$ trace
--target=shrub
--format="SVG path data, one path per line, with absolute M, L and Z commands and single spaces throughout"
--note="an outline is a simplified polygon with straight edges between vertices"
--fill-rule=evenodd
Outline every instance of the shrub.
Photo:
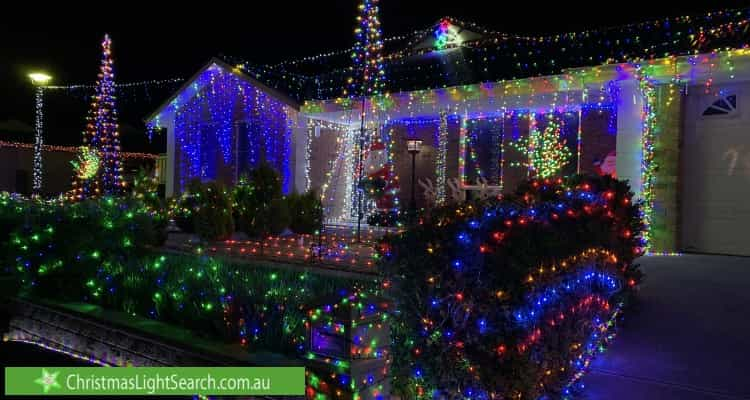
M 13 276 L 15 287 L 21 287 L 27 295 L 59 301 L 82 301 L 185 327 L 200 335 L 215 339 L 240 342 L 253 351 L 274 351 L 293 354 L 299 351 L 305 338 L 305 326 L 308 310 L 317 305 L 319 297 L 333 293 L 340 294 L 349 292 L 355 287 L 369 292 L 376 289 L 376 283 L 318 275 L 310 272 L 223 262 L 209 257 L 188 255 L 183 256 L 163 255 L 154 253 L 155 236 L 151 231 L 152 221 L 160 217 L 132 198 L 106 198 L 79 202 L 74 204 L 23 199 L 2 194 L 0 198 L 0 219 L 9 229 L 8 240 L 0 243 L 4 269 L 0 271 L 0 281 L 4 286 L 3 275 Z
M 81 300 L 82 290 L 79 284 L 84 277 L 89 276 L 106 262 L 117 262 L 146 253 L 159 244 L 163 237 L 161 229 L 164 225 L 162 216 L 150 210 L 139 201 L 131 198 L 118 198 L 108 197 L 72 203 L 23 199 L 4 196 L 0 202 L 0 220 L 4 221 L 8 239 L 0 244 L 0 250 L 6 272 L 15 274 L 26 287 L 33 287 L 36 291 L 60 298 Z
M 266 212 L 267 216 L 263 217 L 258 220 L 265 220 L 265 229 L 261 230 L 267 235 L 278 235 L 290 226 L 291 217 L 288 202 L 286 198 L 278 198 L 271 200 Z
M 248 179 L 251 184 L 256 188 L 254 197 L 258 205 L 266 205 L 270 204 L 272 200 L 282 197 L 281 179 L 279 173 L 274 168 L 267 164 L 264 163 L 249 172 Z
M 23 198 L 23 197 L 16 194 L 10 194 L 7 192 L 0 192 L 0 244 L 8 243 L 12 231 L 22 225 L 28 208 L 31 203 Z
M 283 211 L 277 201 L 282 200 L 281 179 L 277 171 L 267 164 L 263 164 L 256 168 L 251 170 L 247 176 L 242 178 L 239 185 L 234 189 L 234 202 L 237 208 L 236 216 L 242 231 L 252 236 L 266 236 L 276 230 L 280 231 L 278 226 L 282 221 L 278 222 L 273 220 L 277 217 L 272 214 L 272 207 L 277 211 Z M 286 226 L 279 228 L 283 230 Z
M 314 233 L 322 224 L 322 208 L 320 200 L 313 191 L 301 195 L 293 194 L 287 197 L 282 197 L 280 177 L 274 169 L 264 164 L 242 176 L 229 194 L 221 185 L 214 182 L 202 183 L 198 180 L 191 180 L 184 193 L 170 204 L 169 213 L 183 232 L 197 233 L 203 238 L 209 240 L 220 240 L 229 237 L 234 229 L 258 237 L 278 234 L 289 228 L 298 233 Z
M 287 197 L 289 212 L 291 216 L 290 229 L 297 234 L 313 234 L 321 228 L 323 217 L 323 210 L 320 198 L 314 191 L 309 191 L 303 194 L 293 193 Z
M 237 230 L 246 233 L 251 231 L 252 211 L 255 210 L 255 188 L 249 181 L 248 177 L 243 175 L 233 189 L 232 193 L 233 205 L 233 214 L 235 222 L 235 226 Z
M 184 193 L 178 198 L 171 201 L 169 209 L 169 215 L 183 232 L 198 234 L 203 240 L 223 240 L 229 238 L 234 231 L 235 227 L 232 196 L 221 183 L 214 181 L 204 183 L 197 179 L 192 179 L 188 185 Z
M 234 222 L 232 214 L 232 202 L 231 197 L 223 185 L 215 181 L 204 184 L 201 188 L 198 206 L 194 210 L 194 218 L 195 232 L 202 238 L 206 240 L 224 240 L 229 238 L 234 231 Z
M 372 226 L 390 227 L 394 227 L 398 225 L 406 219 L 405 217 L 408 212 L 400 213 L 394 210 L 390 210 L 386 211 L 382 210 L 379 210 L 367 216 L 367 223 Z
M 166 226 L 168 219 L 166 215 L 167 211 L 166 206 L 166 202 L 160 193 L 158 180 L 153 176 L 153 172 L 144 168 L 140 168 L 137 173 L 134 179 L 130 196 L 143 204 L 149 210 L 154 213 L 159 214 L 160 218 L 154 220 L 156 230 L 159 235 L 158 242 L 163 243 L 166 239 Z
M 188 184 L 184 191 L 179 197 L 170 199 L 169 208 L 169 217 L 173 219 L 180 230 L 186 233 L 195 233 L 195 228 L 194 211 L 201 205 L 202 183 L 199 179 L 192 179 Z
M 142 202 L 147 208 L 161 213 L 165 207 L 165 201 L 161 196 L 159 190 L 159 182 L 153 175 L 152 171 L 144 168 L 140 168 L 134 178 L 131 192 L 131 196 Z
M 575 361 L 583 365 L 606 335 L 601 332 L 617 314 L 618 305 L 630 287 L 638 282 L 641 275 L 633 261 L 641 251 L 641 224 L 638 206 L 633 204 L 627 184 L 608 177 L 574 177 L 567 180 L 534 180 L 521 185 L 517 193 L 502 200 L 485 203 L 468 203 L 436 210 L 419 225 L 402 234 L 385 238 L 380 249 L 384 259 L 381 265 L 393 288 L 392 295 L 397 303 L 393 332 L 393 385 L 404 398 L 560 398 L 568 389 L 567 384 L 575 379 Z

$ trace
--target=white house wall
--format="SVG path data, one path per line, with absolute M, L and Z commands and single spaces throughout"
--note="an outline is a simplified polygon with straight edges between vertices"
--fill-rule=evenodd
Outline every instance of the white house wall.
M 643 157 L 642 142 L 643 124 L 642 120 L 643 106 L 643 97 L 638 86 L 638 82 L 633 80 L 619 82 L 620 92 L 617 104 L 617 122 L 616 169 L 618 178 L 628 180 L 636 198 L 640 196 L 642 187 L 641 166 Z
M 750 256 L 750 235 L 746 232 L 750 222 L 750 116 L 750 81 L 718 84 L 707 92 L 705 86 L 693 86 L 689 88 L 684 109 L 684 130 L 682 150 L 682 186 L 681 190 L 682 210 L 681 248 L 686 251 Z M 703 116 L 703 112 L 714 102 L 728 95 L 736 95 L 736 111 L 722 115 Z

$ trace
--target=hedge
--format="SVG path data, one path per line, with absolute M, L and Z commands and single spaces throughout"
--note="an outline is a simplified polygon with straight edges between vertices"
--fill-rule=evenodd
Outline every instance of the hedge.
M 404 233 L 386 238 L 381 245 L 382 266 L 397 304 L 393 341 L 393 386 L 403 398 L 516 398 L 529 399 L 566 397 L 574 388 L 582 369 L 606 335 L 626 296 L 641 277 L 633 258 L 641 254 L 641 222 L 638 204 L 633 204 L 628 185 L 609 177 L 574 177 L 564 180 L 533 180 L 525 183 L 512 195 L 485 203 L 470 203 L 438 209 L 422 219 L 422 223 Z
M 236 231 L 243 232 L 252 237 L 265 237 L 269 235 L 278 235 L 288 229 L 297 234 L 313 234 L 322 227 L 322 207 L 320 198 L 313 190 L 302 194 L 292 193 L 287 196 L 282 196 L 281 179 L 275 170 L 263 164 L 245 176 L 241 176 L 237 184 L 230 189 L 215 181 L 202 182 L 197 179 L 190 181 L 184 193 L 171 201 L 168 211 L 169 215 L 183 232 L 195 233 L 205 240 L 226 240 Z
M 0 235 L 4 235 L 1 247 L 4 273 L 15 277 L 24 295 L 60 301 L 81 301 L 178 325 L 208 338 L 240 342 L 251 351 L 269 351 L 292 354 L 302 350 L 308 310 L 317 306 L 316 300 L 327 294 L 346 296 L 346 292 L 375 290 L 376 283 L 318 275 L 314 273 L 243 264 L 235 264 L 205 256 L 159 254 L 156 248 L 163 239 L 160 234 L 163 230 L 161 217 L 137 200 L 126 198 L 105 198 L 74 203 L 25 199 L 7 194 L 0 195 Z

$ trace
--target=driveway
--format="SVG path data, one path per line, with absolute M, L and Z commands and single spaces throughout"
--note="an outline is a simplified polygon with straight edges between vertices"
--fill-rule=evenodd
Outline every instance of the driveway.
M 669 400 L 750 399 L 750 258 L 700 255 L 684 255 L 675 257 L 645 257 L 639 260 L 646 275 L 634 307 L 626 314 L 617 338 L 607 351 L 594 361 L 592 371 L 584 380 L 586 388 L 581 397 L 588 400 L 652 399 Z

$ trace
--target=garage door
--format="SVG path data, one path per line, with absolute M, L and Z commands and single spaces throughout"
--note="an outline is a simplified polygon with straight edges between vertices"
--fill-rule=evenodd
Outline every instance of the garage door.
M 701 88 L 691 88 L 685 104 L 685 126 L 683 146 L 681 157 L 683 178 L 682 183 L 682 246 L 684 251 L 739 255 L 750 255 L 750 107 L 750 84 L 740 84 L 723 90 L 717 95 L 706 95 Z

